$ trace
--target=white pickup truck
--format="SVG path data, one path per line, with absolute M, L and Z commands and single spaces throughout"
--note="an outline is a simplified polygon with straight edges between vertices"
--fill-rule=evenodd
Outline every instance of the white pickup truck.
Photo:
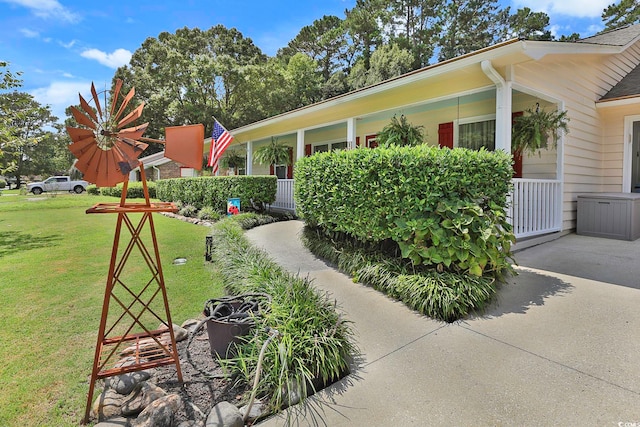
M 73 192 L 80 194 L 85 191 L 88 184 L 88 182 L 81 180 L 72 181 L 69 176 L 53 176 L 42 182 L 35 182 L 27 184 L 27 190 L 35 195 L 38 195 L 44 192 L 66 191 Z

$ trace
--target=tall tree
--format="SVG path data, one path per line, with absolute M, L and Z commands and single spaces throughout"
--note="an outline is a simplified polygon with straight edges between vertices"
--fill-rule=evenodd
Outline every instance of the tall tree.
M 549 28 L 550 18 L 545 12 L 533 12 L 530 8 L 526 7 L 517 10 L 515 14 L 508 15 L 507 21 L 507 26 L 505 27 L 506 35 L 503 39 L 518 38 L 532 40 L 552 40 L 553 37 Z M 509 14 L 510 8 L 504 10 Z
M 58 119 L 52 114 L 49 106 L 42 106 L 28 93 L 13 91 L 15 92 L 0 94 L 0 122 L 8 123 L 10 127 L 9 132 L 2 141 L 3 158 L 1 168 L 6 169 L 11 169 L 11 175 L 15 177 L 19 186 L 21 182 L 21 176 L 29 174 L 36 174 L 47 173 L 51 171 L 37 169 L 37 145 L 50 138 L 52 132 L 45 129 L 55 126 Z
M 266 63 L 266 56 L 247 38 L 235 29 L 228 29 L 220 24 L 207 30 L 183 28 L 172 34 L 164 31 L 156 38 L 148 38 L 134 53 L 129 65 L 119 68 L 114 77 L 123 79 L 127 87 L 136 86 L 136 99 L 146 103 L 141 121 L 150 121 L 147 136 L 161 138 L 165 126 L 199 123 L 205 124 L 205 131 L 210 134 L 214 116 L 229 129 L 264 118 L 256 113 L 259 109 L 245 108 L 243 94 L 248 89 L 245 68 Z
M 499 39 L 504 27 L 506 16 L 499 7 L 497 0 L 449 0 L 441 16 L 441 24 L 443 28 L 440 44 L 439 60 L 443 61 L 489 46 Z
M 4 111 L 5 107 L 0 105 L 1 108 L 0 113 L 0 174 L 5 174 L 14 170 L 16 166 L 14 162 L 10 161 L 3 161 L 4 155 L 4 150 L 12 139 L 12 136 L 15 132 L 12 122 L 13 123 L 11 111 Z M 9 63 L 5 61 L 0 61 L 0 90 L 6 90 L 19 87 L 23 84 L 19 77 L 22 72 L 13 73 L 9 68 Z
M 316 20 L 310 25 L 303 27 L 295 38 L 289 42 L 287 47 L 282 49 L 279 54 L 288 58 L 298 53 L 304 53 L 314 60 L 318 62 L 324 81 L 328 81 L 332 73 L 339 69 L 349 67 L 346 61 L 347 55 L 347 43 L 345 35 L 345 31 L 342 20 L 336 16 L 326 14 L 323 18 Z
M 605 8 L 601 16 L 605 26 L 605 31 L 616 29 L 626 25 L 633 24 L 640 22 L 640 7 L 637 0 L 620 0 L 618 4 L 614 3 Z
M 397 44 L 388 44 L 380 47 L 371 55 L 371 64 L 368 70 L 365 69 L 362 61 L 358 62 L 349 76 L 349 82 L 351 89 L 356 89 L 374 84 L 403 74 L 411 71 L 413 64 L 414 58 L 411 52 L 398 46 Z
M 437 45 L 438 35 L 441 30 L 443 22 L 441 18 L 445 3 L 440 0 L 393 0 L 388 2 L 388 12 L 385 23 L 388 30 L 387 35 L 392 43 L 398 44 L 400 48 L 410 51 L 415 59 L 411 68 L 416 69 L 429 65 Z
M 385 2 L 382 0 L 357 0 L 353 9 L 349 10 L 345 10 L 346 19 L 345 24 L 346 31 L 351 41 L 350 49 L 352 57 L 357 59 L 362 58 L 362 64 L 367 71 L 370 66 L 370 59 L 373 52 L 379 46 L 383 44 L 382 35 L 381 24 L 385 15 Z

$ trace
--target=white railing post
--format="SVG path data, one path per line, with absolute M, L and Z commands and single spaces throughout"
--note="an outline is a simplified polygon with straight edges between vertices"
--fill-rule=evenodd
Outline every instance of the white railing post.
M 513 192 L 510 197 L 511 205 L 509 209 L 510 219 L 516 238 L 528 237 L 561 231 L 561 219 L 562 201 L 561 180 L 527 179 L 516 178 L 513 182 Z
M 294 179 L 278 179 L 277 184 L 276 201 L 270 206 L 275 208 L 293 211 L 295 211 L 294 190 Z

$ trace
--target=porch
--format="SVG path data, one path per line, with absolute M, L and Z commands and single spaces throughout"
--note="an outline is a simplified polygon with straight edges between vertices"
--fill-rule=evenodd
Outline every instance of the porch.
M 513 178 L 513 187 L 508 214 L 516 238 L 521 239 L 534 237 L 561 231 L 562 227 L 562 184 L 560 180 L 546 179 L 533 179 Z M 269 207 L 277 209 L 295 212 L 295 203 L 293 195 L 294 179 L 279 179 L 277 185 L 276 201 Z

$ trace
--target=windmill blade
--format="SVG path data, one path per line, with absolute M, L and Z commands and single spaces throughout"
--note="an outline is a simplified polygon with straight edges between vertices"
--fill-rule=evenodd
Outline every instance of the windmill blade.
M 123 82 L 121 79 L 117 79 L 116 84 L 116 86 L 112 97 L 111 102 L 110 116 L 114 116 L 113 115 L 117 101 Z
M 82 128 L 65 127 L 72 141 L 77 142 L 86 138 L 94 136 L 94 132 L 90 130 Z
M 123 175 L 127 175 L 134 169 L 139 166 L 140 162 L 136 157 L 134 152 L 132 148 L 127 145 L 123 144 L 115 144 L 112 150 L 114 153 L 119 168 Z M 128 148 L 122 149 L 120 145 Z M 128 149 L 131 152 L 127 152 Z
M 73 116 L 76 121 L 80 124 L 84 125 L 94 130 L 96 130 L 96 125 L 90 118 L 86 116 L 75 107 L 71 106 L 70 108 Z
M 104 151 L 101 155 L 100 166 L 101 173 L 97 180 L 96 185 L 103 187 L 112 187 L 125 180 L 126 175 L 123 175 L 118 165 L 117 157 L 113 149 L 108 151 Z
M 144 107 L 144 103 L 143 101 L 136 109 L 131 112 L 118 123 L 117 128 L 119 129 L 123 127 L 123 126 L 136 120 L 141 116 Z
M 86 151 L 96 144 L 97 144 L 96 138 L 92 135 L 82 140 L 73 143 L 69 145 L 69 149 L 76 158 L 80 158 L 81 155 Z
M 113 118 L 114 121 L 118 121 L 121 115 L 124 111 L 128 104 L 135 94 L 135 89 L 133 86 L 132 88 L 129 92 L 125 97 L 116 114 Z
M 134 149 L 138 156 L 148 147 L 148 144 L 128 138 L 124 137 L 119 137 L 116 139 L 126 144 Z
M 137 140 L 142 136 L 148 126 L 149 123 L 145 123 L 138 126 L 129 128 L 123 129 L 119 131 L 117 136 L 119 137 Z
M 80 102 L 81 105 L 83 110 L 92 118 L 94 122 L 98 123 L 98 119 L 95 112 L 94 111 L 88 103 L 82 96 L 83 95 L 79 94 Z
M 93 82 L 92 81 L 91 87 L 91 91 L 94 102 L 96 106 L 97 112 L 98 110 L 98 114 L 102 119 L 102 113 L 101 106 L 100 104 L 98 95 Z
M 126 141 L 122 139 L 117 139 L 114 144 L 114 147 L 117 147 L 120 152 L 128 159 L 138 159 L 140 156 L 148 146 L 149 144 L 139 143 L 132 145 L 130 141 Z
M 99 163 L 100 152 L 104 151 L 96 146 L 95 145 L 93 149 L 85 151 L 78 159 L 75 166 L 79 170 L 84 174 L 86 180 L 92 183 L 95 183 L 95 179 L 98 173 L 97 167 Z

